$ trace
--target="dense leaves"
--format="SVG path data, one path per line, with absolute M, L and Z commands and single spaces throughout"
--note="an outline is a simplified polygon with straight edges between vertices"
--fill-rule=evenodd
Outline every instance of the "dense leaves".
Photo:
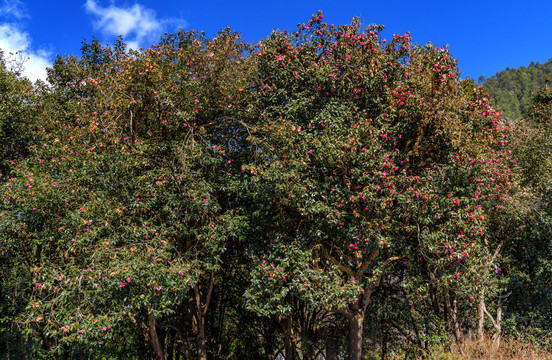
M 504 118 L 514 120 L 521 118 L 532 106 L 532 101 L 533 93 L 547 86 L 552 76 L 552 61 L 550 60 L 543 64 L 533 62 L 527 67 L 522 66 L 516 69 L 512 68 L 508 68 L 498 72 L 493 76 L 487 79 L 483 78 L 479 79 L 484 88 L 501 108 Z
M 389 43 L 380 37 L 383 26 L 363 27 L 358 19 L 338 27 L 324 23 L 320 12 L 294 32 L 276 31 L 256 45 L 247 44 L 229 29 L 222 29 L 213 40 L 193 31 L 165 35 L 158 44 L 144 50 L 127 50 L 121 38 L 111 46 L 84 42 L 81 56 L 58 57 L 49 72 L 49 87 L 26 82 L 2 60 L 0 70 L 2 130 L 2 203 L 0 229 L 2 334 L 0 351 L 10 358 L 26 353 L 37 358 L 257 358 L 270 359 L 361 358 L 363 351 L 381 351 L 384 358 L 391 347 L 410 346 L 420 349 L 461 339 L 491 323 L 501 333 L 502 304 L 510 291 L 517 300 L 528 291 L 519 282 L 546 287 L 550 256 L 548 204 L 549 152 L 538 139 L 548 139 L 549 96 L 537 95 L 530 128 L 504 123 L 485 93 L 472 82 L 463 80 L 448 49 L 413 44 L 409 34 L 395 35 Z M 533 151 L 548 159 L 534 166 Z M 515 317 L 507 315 L 511 331 L 517 330 Z M 524 268 L 528 256 L 536 264 Z

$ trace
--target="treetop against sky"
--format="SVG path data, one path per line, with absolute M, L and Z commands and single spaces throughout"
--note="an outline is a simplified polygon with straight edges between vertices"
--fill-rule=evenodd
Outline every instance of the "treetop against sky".
M 219 29 L 229 26 L 243 35 L 246 41 L 255 42 L 269 35 L 273 29 L 295 30 L 297 24 L 304 22 L 319 9 L 324 12 L 325 21 L 338 25 L 349 23 L 352 17 L 359 16 L 366 25 L 373 23 L 386 25 L 384 36 L 391 38 L 393 34 L 404 34 L 409 30 L 415 43 L 423 44 L 431 42 L 439 46 L 449 46 L 454 57 L 459 59 L 459 67 L 464 77 L 477 78 L 481 75 L 489 76 L 507 67 L 527 66 L 531 61 L 546 62 L 552 54 L 552 44 L 548 41 L 552 31 L 549 25 L 552 2 L 540 1 L 519 9 L 514 2 L 493 0 L 484 2 L 470 0 L 461 3 L 436 1 L 411 2 L 400 0 L 392 2 L 372 1 L 301 1 L 259 2 L 253 1 L 227 2 L 218 0 L 209 2 L 183 2 L 172 0 L 160 2 L 151 0 L 123 1 L 92 0 L 44 2 L 25 0 L 0 0 L 0 47 L 5 53 L 21 51 L 23 57 L 30 57 L 25 66 L 25 75 L 33 80 L 46 78 L 45 68 L 52 65 L 56 55 L 79 54 L 83 37 L 89 41 L 95 36 L 103 43 L 111 43 L 121 34 L 129 47 L 147 47 L 157 42 L 165 32 L 175 32 L 179 29 L 206 31 L 208 36 L 214 35 Z

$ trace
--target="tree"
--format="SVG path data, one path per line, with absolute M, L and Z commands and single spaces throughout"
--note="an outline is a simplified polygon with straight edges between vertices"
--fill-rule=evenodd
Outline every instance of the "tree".
M 35 142 L 35 137 L 32 131 L 34 122 L 40 116 L 40 106 L 36 100 L 36 95 L 40 92 L 41 88 L 33 88 L 32 84 L 26 79 L 21 77 L 20 72 L 23 63 L 12 56 L 6 56 L 0 48 L 0 184 L 4 187 L 10 177 L 10 173 L 16 169 L 17 162 L 25 159 L 29 156 L 28 147 Z M 28 259 L 0 239 L 0 311 L 2 315 L 0 322 L 0 353 L 8 354 L 9 357 L 22 357 L 25 353 L 23 347 L 25 338 L 16 319 L 24 311 L 29 294 L 30 277 L 26 269 Z M 3 206 L 0 214 L 5 210 Z
M 238 239 L 244 225 L 241 211 L 229 196 L 235 181 L 233 159 L 246 155 L 239 143 L 244 136 L 236 114 L 244 97 L 240 93 L 246 85 L 246 69 L 242 55 L 245 45 L 238 35 L 227 29 L 211 40 L 192 32 L 169 35 L 158 46 L 139 52 L 124 53 L 124 44 L 118 40 L 113 48 L 100 46 L 97 41 L 83 45 L 83 59 L 59 58 L 50 73 L 52 92 L 45 95 L 53 111 L 37 125 L 41 144 L 30 147 L 31 157 L 20 162 L 12 174 L 4 196 L 6 210 L 3 214 L 3 245 L 33 259 L 27 270 L 33 285 L 28 308 L 21 320 L 47 351 L 70 351 L 73 344 L 102 349 L 131 345 L 118 343 L 118 338 L 129 330 L 135 334 L 130 341 L 149 341 L 156 357 L 164 360 L 168 344 L 176 336 L 185 347 L 191 333 L 198 359 L 206 359 L 205 319 L 220 270 L 221 258 L 230 241 Z
M 338 28 L 322 23 L 322 14 L 318 13 L 295 33 L 275 32 L 257 48 L 259 74 L 255 86 L 260 128 L 265 129 L 260 152 L 264 162 L 245 167 L 270 201 L 265 204 L 266 212 L 279 214 L 266 220 L 273 221 L 259 256 L 259 268 L 252 273 L 253 287 L 248 293 L 250 308 L 261 313 L 290 313 L 284 299 L 298 297 L 308 303 L 345 316 L 349 324 L 350 359 L 361 359 L 364 316 L 373 294 L 385 273 L 397 262 L 415 270 L 425 261 L 431 274 L 430 282 L 464 289 L 461 297 L 467 300 L 476 295 L 480 264 L 486 256 L 487 226 L 485 216 L 490 200 L 503 201 L 514 182 L 506 169 L 510 156 L 495 141 L 500 132 L 497 115 L 484 96 L 466 97 L 455 61 L 448 51 L 432 46 L 412 46 L 409 35 L 395 35 L 389 44 L 378 37 L 381 27 L 371 26 L 363 33 L 358 20 Z M 425 281 L 414 285 L 418 290 L 428 285 Z

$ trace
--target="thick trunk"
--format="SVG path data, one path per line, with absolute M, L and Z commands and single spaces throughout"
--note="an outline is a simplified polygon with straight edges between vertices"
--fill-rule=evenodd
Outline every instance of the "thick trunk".
M 326 341 L 325 346 L 325 354 L 324 359 L 327 360 L 336 360 L 338 357 L 338 350 L 339 350 L 335 340 L 336 339 L 332 340 Z
M 280 319 L 280 324 L 284 333 L 284 338 L 285 360 L 295 360 L 296 356 L 296 340 L 293 327 L 293 321 L 292 316 L 285 317 L 287 318 Z
M 350 354 L 350 360 L 361 360 L 362 356 L 363 333 L 363 329 L 364 311 L 361 309 L 353 309 L 349 314 L 348 318 L 349 322 L 349 332 Z
M 303 353 L 303 360 L 316 360 L 318 357 L 319 353 L 319 349 L 315 348 L 314 346 L 310 346 L 307 350 L 307 351 Z
M 159 341 L 159 339 L 156 328 L 156 323 L 154 315 L 152 309 L 149 309 L 148 317 L 148 321 L 150 334 L 150 339 L 157 357 L 160 360 L 165 360 L 165 355 L 162 347 Z
M 349 329 L 349 345 L 350 347 L 349 351 L 351 360 L 362 360 L 363 330 L 363 323 L 367 307 L 371 302 L 371 296 L 376 286 L 379 286 L 380 278 L 377 283 L 374 283 L 372 288 L 365 291 L 357 300 L 354 304 L 350 304 L 347 308 L 343 309 L 335 308 L 330 310 L 344 315 L 348 321 Z
M 205 332 L 204 319 L 202 319 L 198 325 L 198 330 L 195 337 L 197 350 L 198 351 L 198 355 L 197 359 L 200 360 L 207 360 L 207 350 L 205 340 Z

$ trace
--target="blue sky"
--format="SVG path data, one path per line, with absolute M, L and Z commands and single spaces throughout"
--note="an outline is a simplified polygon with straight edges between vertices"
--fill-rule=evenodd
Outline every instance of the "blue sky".
M 479 75 L 490 76 L 507 67 L 515 68 L 529 65 L 531 61 L 544 63 L 552 57 L 552 0 L 528 1 L 493 0 L 435 1 L 375 1 L 371 0 L 355 1 L 344 0 L 334 1 L 287 0 L 273 1 L 233 1 L 205 0 L 201 1 L 155 0 L 0 0 L 0 47 L 6 53 L 21 50 L 25 57 L 30 57 L 25 66 L 24 74 L 33 80 L 45 77 L 45 68 L 50 65 L 57 55 L 79 54 L 83 37 L 90 41 L 94 35 L 103 43 L 112 43 L 120 33 L 129 45 L 147 47 L 156 42 L 163 33 L 182 28 L 186 30 L 204 30 L 209 35 L 213 35 L 221 28 L 228 26 L 242 34 L 246 40 L 252 42 L 268 36 L 274 28 L 294 30 L 297 24 L 305 22 L 319 9 L 324 12 L 324 21 L 338 25 L 349 23 L 352 17 L 360 16 L 365 24 L 376 23 L 387 26 L 382 36 L 389 38 L 394 34 L 410 31 L 414 43 L 424 44 L 430 42 L 439 46 L 448 45 L 454 57 L 458 59 L 462 75 L 477 79 Z

